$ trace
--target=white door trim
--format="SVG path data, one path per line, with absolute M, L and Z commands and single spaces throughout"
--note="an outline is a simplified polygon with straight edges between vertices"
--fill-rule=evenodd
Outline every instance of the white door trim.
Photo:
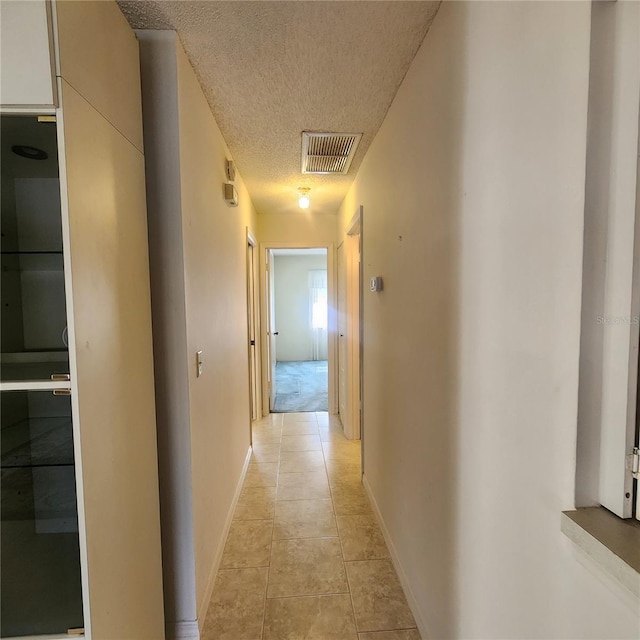
M 328 319 L 328 405 L 329 413 L 334 414 L 338 413 L 337 398 L 337 318 L 336 310 L 337 297 L 337 275 L 335 265 L 335 243 L 273 242 L 260 243 L 259 257 L 260 263 L 260 294 L 261 320 L 262 362 L 261 371 L 263 395 L 263 416 L 269 415 L 269 403 L 264 401 L 268 393 L 268 380 L 267 371 L 269 366 L 268 352 L 265 346 L 268 323 L 266 316 L 267 306 L 265 281 L 266 275 L 266 261 L 267 251 L 275 249 L 327 249 L 327 283 L 329 308 Z
M 259 258 L 258 242 L 253 234 L 247 226 L 246 231 L 246 244 L 247 258 L 246 263 L 247 275 L 247 338 L 250 402 L 250 419 L 249 429 L 251 438 L 254 407 L 256 412 L 256 420 L 262 413 L 259 372 L 260 334 L 259 296 L 257 292 L 257 262 Z M 254 343 L 252 352 L 251 338 L 252 340 L 251 329 L 252 325 Z M 249 247 L 251 247 L 253 260 L 251 258 Z

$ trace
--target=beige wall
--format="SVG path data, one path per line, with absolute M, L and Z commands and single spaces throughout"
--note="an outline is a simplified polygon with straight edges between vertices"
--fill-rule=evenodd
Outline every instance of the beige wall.
M 275 285 L 274 289 L 276 326 L 278 332 L 276 356 L 277 361 L 308 361 L 313 359 L 313 338 L 311 324 L 309 280 L 309 270 L 327 270 L 327 256 L 297 256 L 275 255 L 274 260 L 274 271 Z M 324 340 L 317 359 L 327 360 L 327 333 L 324 331 Z
M 235 181 L 240 203 L 237 208 L 229 207 L 223 199 L 222 186 L 225 181 L 225 159 L 231 157 L 183 49 L 178 46 L 178 97 L 180 138 L 187 331 L 187 357 L 191 364 L 189 368 L 195 554 L 197 603 L 201 607 L 219 548 L 224 542 L 223 536 L 225 523 L 248 449 L 250 431 L 247 327 L 246 228 L 255 229 L 255 211 L 240 175 Z M 205 362 L 203 376 L 196 378 L 195 353 L 202 349 Z
M 338 216 L 322 214 L 315 214 L 310 210 L 305 211 L 301 210 L 295 214 L 261 214 L 257 215 L 258 234 L 260 242 L 267 243 L 307 243 L 312 246 L 335 243 L 338 233 Z
M 444 2 L 341 208 L 342 230 L 359 204 L 364 205 L 364 281 L 377 274 L 384 278 L 384 292 L 364 295 L 364 425 L 365 476 L 383 518 L 424 634 L 433 638 L 636 638 L 640 630 L 636 605 L 574 549 L 560 531 L 560 511 L 574 506 L 574 491 L 590 22 L 589 3 L 474 3 Z
M 148 164 L 154 317 L 154 333 L 158 386 L 163 525 L 163 549 L 165 556 L 165 595 L 169 636 L 197 633 L 196 621 L 201 624 L 225 538 L 228 520 L 249 447 L 250 422 L 249 409 L 246 259 L 246 229 L 255 230 L 255 211 L 240 176 L 236 179 L 240 205 L 230 208 L 224 201 L 225 159 L 231 157 L 183 49 L 172 31 L 138 32 L 141 41 L 145 135 L 155 145 Z M 203 350 L 204 366 L 202 377 L 196 377 L 196 351 Z
M 335 318 L 330 309 L 335 306 L 333 299 L 335 295 L 333 265 L 335 246 L 339 228 L 339 220 L 338 215 L 314 214 L 312 210 L 300 211 L 295 214 L 257 214 L 258 239 L 261 244 L 269 244 L 273 247 L 300 246 L 311 248 L 316 247 L 329 246 L 328 257 L 328 282 L 330 311 L 329 316 L 328 349 L 329 371 L 328 377 L 329 391 L 329 411 L 335 413 L 337 409 L 336 375 L 332 361 L 335 350 Z M 263 413 L 268 415 L 268 387 L 266 371 L 266 354 L 262 353 L 263 374 L 262 381 Z M 264 307 L 264 285 L 261 280 L 261 298 Z M 264 260 L 263 246 L 261 246 L 261 260 Z

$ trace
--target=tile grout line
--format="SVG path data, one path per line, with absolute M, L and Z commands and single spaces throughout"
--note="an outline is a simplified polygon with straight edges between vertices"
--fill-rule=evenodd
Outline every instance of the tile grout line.
M 270 573 L 273 551 L 273 538 L 275 527 L 275 517 L 276 519 L 275 507 L 277 499 L 277 492 L 279 484 L 279 477 L 281 456 L 280 458 L 281 448 L 278 455 L 278 467 L 276 475 L 276 484 L 273 505 L 273 514 L 271 536 L 269 560 L 269 564 L 267 567 L 267 576 L 264 594 L 264 600 L 263 615 L 260 639 L 264 640 L 267 604 Z M 281 423 L 280 428 L 280 448 L 281 446 L 282 430 L 283 426 Z M 281 422 L 284 420 L 281 417 Z
M 357 638 L 361 637 L 359 635 L 354 603 L 353 600 L 353 596 L 345 559 L 344 558 L 344 549 L 341 535 L 340 534 L 340 529 L 338 525 L 336 509 L 333 494 L 333 489 L 329 480 L 329 476 L 327 466 L 327 460 L 325 450 L 323 445 L 323 456 L 325 467 L 325 472 L 327 476 L 333 511 L 337 529 L 344 572 L 347 584 L 347 588 L 353 617 L 353 622 Z
M 316 433 L 320 437 L 323 465 L 329 491 L 329 497 L 336 528 L 337 536 L 323 536 L 286 538 L 285 540 L 335 539 L 337 537 L 339 542 L 342 565 L 346 580 L 347 591 L 316 594 L 300 594 L 288 596 L 277 596 L 273 598 L 268 598 L 268 592 L 270 577 L 270 568 L 272 563 L 275 526 L 278 489 L 280 485 L 281 473 L 288 473 L 281 470 L 282 459 L 281 454 L 281 447 L 278 455 L 274 504 L 274 510 L 272 522 L 270 559 L 267 568 L 267 581 L 265 591 L 264 607 L 261 634 L 261 640 L 265 639 L 266 611 L 268 600 L 282 600 L 298 598 L 316 598 L 344 595 L 349 595 L 355 630 L 356 637 L 360 638 L 360 632 L 357 627 L 352 591 L 345 560 L 343 540 L 338 524 L 334 494 L 334 487 L 329 480 L 327 453 L 324 444 L 330 445 L 331 441 L 324 442 L 320 433 L 320 425 L 316 423 Z M 302 498 L 293 500 L 279 502 L 296 502 L 314 500 L 326 500 L 326 498 Z M 280 432 L 280 446 L 282 443 L 284 424 L 284 417 L 282 417 L 282 426 Z M 306 453 L 304 450 L 290 453 Z M 351 562 L 365 562 L 369 559 L 359 561 L 355 560 Z M 416 627 L 405 627 L 410 630 Z M 316 434 L 303 434 L 307 436 Z M 296 473 L 304 473 L 303 470 Z

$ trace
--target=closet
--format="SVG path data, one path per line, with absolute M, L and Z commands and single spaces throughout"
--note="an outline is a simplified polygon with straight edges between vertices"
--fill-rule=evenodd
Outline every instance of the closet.
M 164 637 L 157 464 L 143 147 L 137 39 L 114 1 L 0 2 L 2 92 L 0 96 L 1 224 L 0 486 L 1 494 L 0 636 L 57 638 L 70 634 L 95 640 L 157 640 Z

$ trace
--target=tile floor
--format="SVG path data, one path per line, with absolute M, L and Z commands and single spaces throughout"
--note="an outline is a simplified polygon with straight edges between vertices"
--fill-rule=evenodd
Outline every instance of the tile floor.
M 360 479 L 360 443 L 346 440 L 337 418 L 324 412 L 273 414 L 254 425 L 254 452 L 234 517 L 204 624 L 202 640 L 421 640 Z

